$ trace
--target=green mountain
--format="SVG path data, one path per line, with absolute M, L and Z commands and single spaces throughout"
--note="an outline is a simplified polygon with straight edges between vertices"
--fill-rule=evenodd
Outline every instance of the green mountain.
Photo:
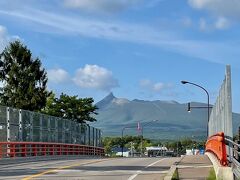
M 127 99 L 116 97 L 111 93 L 102 100 L 96 104 L 99 108 L 98 113 L 100 114 L 96 115 L 97 122 L 91 124 L 94 126 L 102 129 L 104 136 L 121 136 L 124 127 L 123 135 L 137 135 L 142 133 L 137 129 L 138 125 L 138 122 L 140 122 L 140 127 L 143 127 L 144 137 L 154 139 L 175 139 L 187 137 L 192 137 L 196 139 L 202 139 L 206 136 L 207 122 L 207 109 L 194 109 L 189 113 L 187 110 L 187 103 L 181 104 L 175 101 L 159 101 L 161 100 L 151 101 L 138 100 L 136 99 L 131 101 Z M 233 113 L 233 117 L 234 127 L 235 127 L 234 132 L 237 132 L 237 129 L 240 124 L 240 114 Z M 192 101 L 191 106 L 202 106 L 206 107 L 207 105 L 203 103 L 193 102 Z

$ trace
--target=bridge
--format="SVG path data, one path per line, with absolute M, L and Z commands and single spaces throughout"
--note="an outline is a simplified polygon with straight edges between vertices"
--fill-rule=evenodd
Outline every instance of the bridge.
M 231 71 L 230 66 L 227 66 L 225 77 L 219 92 L 219 95 L 209 117 L 208 126 L 208 137 L 205 147 L 206 155 L 184 156 L 180 157 L 128 158 L 109 158 L 105 157 L 104 149 L 102 146 L 100 130 L 85 124 L 79 124 L 74 122 L 59 118 L 8 107 L 0 106 L 0 179 L 105 179 L 125 179 L 129 180 L 152 179 L 172 179 L 173 176 L 178 176 L 179 179 L 205 179 L 208 175 L 210 170 L 213 168 L 218 179 L 229 179 L 240 178 L 239 150 L 240 145 L 233 140 L 232 119 Z

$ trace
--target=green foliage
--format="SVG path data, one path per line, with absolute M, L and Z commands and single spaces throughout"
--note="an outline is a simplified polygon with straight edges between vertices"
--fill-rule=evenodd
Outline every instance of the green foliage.
M 45 113 L 49 115 L 60 117 L 68 119 L 79 122 L 80 123 L 86 123 L 86 121 L 90 121 L 91 122 L 96 121 L 96 119 L 90 115 L 95 114 L 97 114 L 96 109 L 97 111 L 97 107 L 92 103 L 94 102 L 93 98 L 78 98 L 78 96 L 70 96 L 62 93 L 59 98 L 55 98 L 55 96 L 53 93 L 47 100 L 47 104 L 43 111 Z
M 183 139 L 178 141 L 170 141 L 165 143 L 165 146 L 169 149 L 173 150 L 177 153 L 178 150 L 178 155 L 184 154 L 186 153 L 186 149 L 193 149 L 191 148 L 200 149 L 200 148 L 204 149 L 205 143 L 204 141 L 198 141 L 192 140 L 188 138 Z
M 177 141 L 159 141 L 147 139 L 143 139 L 143 151 L 147 148 L 145 147 L 156 146 L 166 146 L 169 150 L 173 150 L 175 153 L 176 156 L 177 154 L 178 151 L 178 155 L 184 154 L 186 153 L 186 149 L 190 149 L 195 148 L 199 149 L 200 148 L 204 148 L 205 141 L 195 141 L 187 138 Z M 114 147 L 121 147 L 122 145 L 125 147 L 130 148 L 131 146 L 131 142 L 133 142 L 134 149 L 138 152 L 141 152 L 141 136 L 124 136 L 123 139 L 120 137 L 105 137 L 103 140 L 103 144 L 105 148 L 105 151 L 106 153 L 111 155 L 112 154 L 111 149 Z
M 19 41 L 14 41 L 9 44 L 3 51 L 0 55 L 0 79 L 4 85 L 0 92 L 0 98 L 1 104 L 8 106 L 34 111 L 38 111 L 45 107 L 47 98 L 51 94 L 46 90 L 47 82 L 47 74 L 44 68 L 41 67 L 41 61 L 37 58 L 33 58 L 30 50 Z
M 110 155 L 113 156 L 114 156 L 114 155 L 111 150 L 113 146 L 114 147 L 116 146 L 119 147 L 121 146 L 121 138 L 119 137 L 113 138 L 109 137 L 105 137 L 103 140 L 103 144 L 105 151 L 105 153 Z
M 216 176 L 215 172 L 213 168 L 211 168 L 209 172 L 209 174 L 207 178 L 207 180 L 216 180 Z
M 174 172 L 173 176 L 172 176 L 171 180 L 179 180 L 179 177 L 178 170 L 177 168 Z
M 106 153 L 112 155 L 112 153 L 111 149 L 114 147 L 121 147 L 123 146 L 129 148 L 131 147 L 131 142 L 133 142 L 134 149 L 138 152 L 141 152 L 141 146 L 142 136 L 124 136 L 123 139 L 120 137 L 106 137 L 103 139 L 103 143 L 105 150 Z M 143 149 L 145 149 L 145 147 L 152 146 L 151 141 L 148 139 L 143 139 Z

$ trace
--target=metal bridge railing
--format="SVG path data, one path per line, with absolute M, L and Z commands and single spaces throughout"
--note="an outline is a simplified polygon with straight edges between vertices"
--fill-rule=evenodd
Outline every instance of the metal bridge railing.
M 81 144 L 100 147 L 102 146 L 101 137 L 101 130 L 90 126 L 86 124 L 81 124 L 74 121 L 57 117 L 51 116 L 45 114 L 7 107 L 0 105 L 0 142 L 49 142 L 56 143 L 77 144 Z
M 235 177 L 238 179 L 240 179 L 240 146 L 239 142 L 234 142 L 231 137 L 227 136 L 226 135 L 225 137 L 223 132 L 220 132 L 208 138 L 208 140 L 206 143 L 206 151 L 213 153 L 219 160 L 221 165 L 226 166 L 231 166 Z
M 32 156 L 47 156 L 68 155 L 89 155 L 104 156 L 104 149 L 100 147 L 89 146 L 76 144 L 71 144 L 55 143 L 51 143 L 31 142 L 0 142 L 0 159 L 3 158 L 27 157 Z
M 90 126 L 86 124 L 81 124 L 74 121 L 57 117 L 50 116 L 45 114 L 34 112 L 2 106 L 0 104 L 0 158 L 8 158 L 34 156 L 44 156 L 67 155 L 104 155 L 104 150 L 102 147 L 101 134 L 101 130 Z
M 225 137 L 225 142 L 228 149 L 228 161 L 230 162 L 233 172 L 236 178 L 240 179 L 240 144 L 236 142 L 235 142 L 229 137 Z

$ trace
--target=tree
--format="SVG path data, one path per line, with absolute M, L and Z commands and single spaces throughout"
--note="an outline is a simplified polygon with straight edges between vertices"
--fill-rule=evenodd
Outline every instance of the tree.
M 19 41 L 14 41 L 9 44 L 3 51 L 0 55 L 0 80 L 3 84 L 3 86 L 0 90 L 0 101 L 2 105 L 11 106 L 17 108 L 34 111 L 38 111 L 42 109 L 46 104 L 47 97 L 51 94 L 46 90 L 47 80 L 48 82 L 47 75 L 45 69 L 41 67 L 41 61 L 37 58 L 33 58 L 30 50 Z
M 93 98 L 78 98 L 78 96 L 70 96 L 62 93 L 59 98 L 55 98 L 55 95 L 53 94 L 48 98 L 46 107 L 44 108 L 43 112 L 50 115 L 64 118 L 79 122 L 80 123 L 86 123 L 86 120 L 92 122 L 97 120 L 91 115 L 97 114 L 96 109 L 97 111 L 97 107 L 92 103 L 94 102 Z
M 103 138 L 103 143 L 105 151 L 105 152 L 111 156 L 113 152 L 112 153 L 112 148 L 117 147 L 123 147 L 121 146 L 128 148 L 129 150 L 131 146 L 131 142 L 134 143 L 134 148 L 137 152 L 141 152 L 141 143 L 142 137 L 140 136 L 124 136 L 123 138 L 121 137 L 107 137 Z M 143 139 L 143 149 L 145 149 L 147 147 L 152 146 L 151 140 L 149 139 Z

